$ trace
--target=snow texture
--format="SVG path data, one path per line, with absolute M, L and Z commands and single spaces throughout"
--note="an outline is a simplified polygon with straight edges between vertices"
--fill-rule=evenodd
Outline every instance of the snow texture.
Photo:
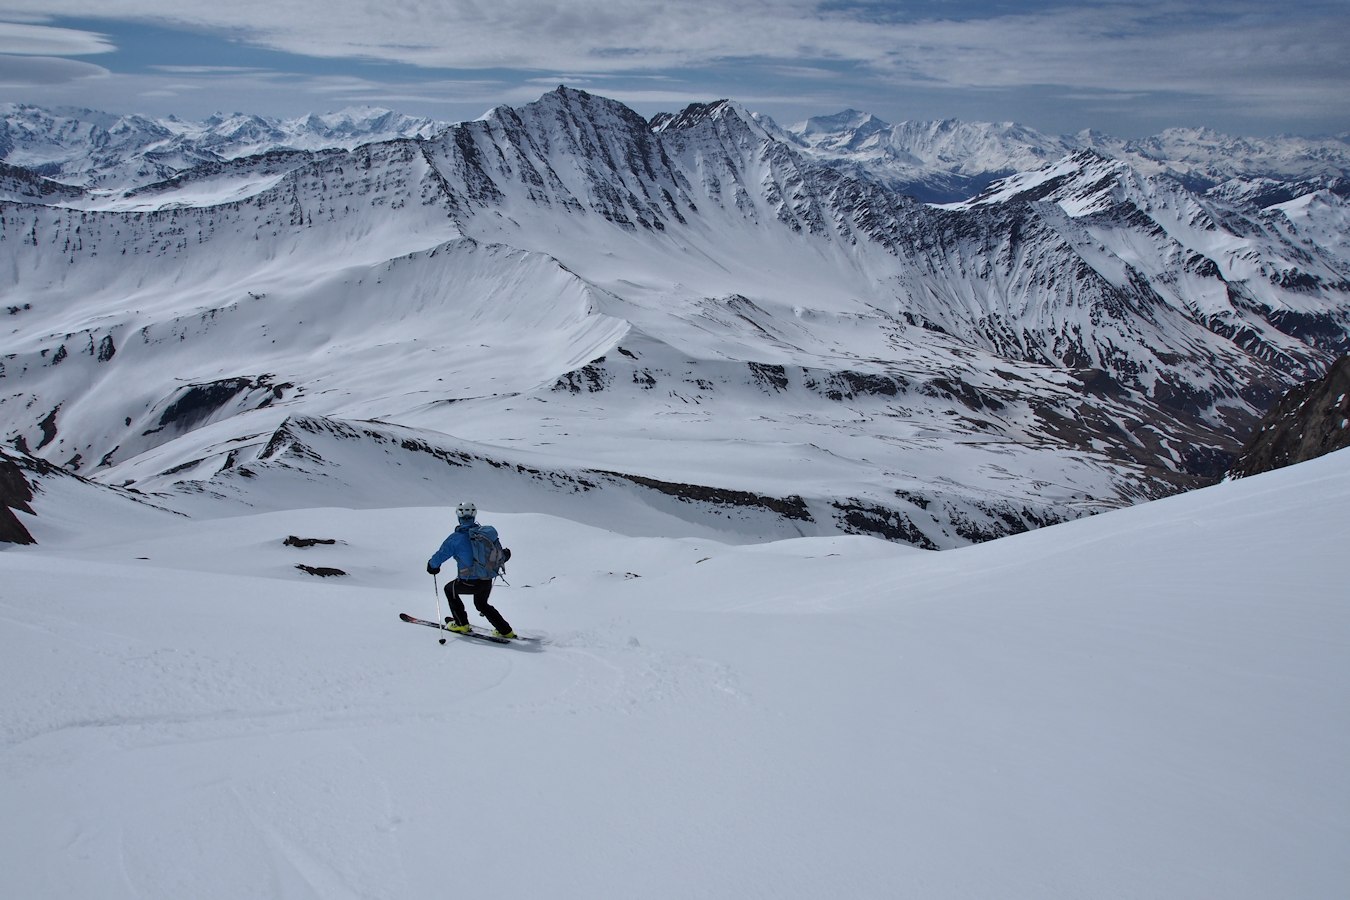
M 548 636 L 542 652 L 450 639 L 399 623 L 397 613 L 438 614 L 423 562 L 451 525 L 447 508 L 318 508 L 186 519 L 70 477 L 44 479 L 39 515 L 20 514 L 41 543 L 0 553 L 0 864 L 7 896 L 55 898 L 424 897 L 774 897 L 869 896 L 1078 898 L 1335 896 L 1349 880 L 1350 624 L 1342 566 L 1350 455 L 1342 452 L 1265 475 L 960 550 L 932 554 L 866 537 L 804 538 L 740 547 L 679 533 L 634 537 L 623 505 L 605 507 L 606 529 L 547 514 L 482 511 L 516 553 L 494 600 L 519 630 Z M 347 578 L 312 579 L 297 564 L 342 568 Z M 286 545 L 290 535 L 336 541 L 304 548 Z

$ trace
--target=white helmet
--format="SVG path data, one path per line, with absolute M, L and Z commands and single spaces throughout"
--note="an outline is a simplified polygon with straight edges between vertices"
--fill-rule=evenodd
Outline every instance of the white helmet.
M 475 519 L 477 511 L 476 506 L 472 501 L 466 501 L 458 504 L 456 508 L 457 517 L 461 520 L 469 519 L 470 520 Z

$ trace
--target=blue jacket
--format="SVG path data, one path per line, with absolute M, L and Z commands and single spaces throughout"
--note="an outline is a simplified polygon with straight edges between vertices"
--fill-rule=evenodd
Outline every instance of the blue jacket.
M 446 538 L 437 552 L 428 560 L 429 568 L 438 568 L 446 561 L 453 557 L 456 561 L 459 577 L 473 577 L 467 572 L 474 566 L 474 560 L 469 532 L 477 528 L 491 540 L 498 540 L 498 534 L 494 526 L 480 526 L 473 522 L 459 526 Z

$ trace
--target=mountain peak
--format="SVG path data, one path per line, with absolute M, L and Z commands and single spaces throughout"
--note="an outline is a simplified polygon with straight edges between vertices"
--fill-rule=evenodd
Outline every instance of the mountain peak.
M 1049 201 L 1058 203 L 1074 216 L 1110 205 L 1117 185 L 1132 172 L 1127 163 L 1106 156 L 1092 149 L 1078 149 L 1036 170 L 1019 173 L 995 182 L 983 193 L 955 207 L 972 208 L 976 206 L 1014 202 Z
M 768 116 L 752 112 L 734 100 L 722 99 L 705 103 L 693 103 L 678 113 L 659 113 L 648 122 L 649 129 L 655 134 L 673 134 L 698 128 L 705 125 L 728 134 L 737 134 L 755 141 L 770 141 L 799 147 L 801 141 L 796 135 L 786 131 Z
M 891 125 L 873 114 L 850 108 L 832 115 L 811 117 L 790 130 L 804 137 L 825 134 L 836 134 L 840 132 L 849 132 L 855 134 L 862 132 L 869 134 L 889 129 Z
M 649 126 L 653 132 L 661 133 L 681 130 L 693 127 L 704 121 L 718 117 L 725 112 L 730 103 L 726 98 L 704 103 L 691 103 L 678 113 L 658 113 L 649 120 Z

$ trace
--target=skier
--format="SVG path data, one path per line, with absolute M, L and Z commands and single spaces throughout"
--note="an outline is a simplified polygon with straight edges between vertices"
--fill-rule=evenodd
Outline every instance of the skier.
M 459 525 L 445 540 L 439 549 L 428 561 L 427 572 L 433 576 L 439 574 L 441 565 L 452 557 L 458 565 L 458 577 L 445 585 L 444 590 L 452 615 L 452 623 L 446 626 L 449 630 L 459 633 L 467 633 L 471 631 L 462 594 L 470 594 L 473 598 L 475 607 L 494 627 L 494 637 L 517 638 L 508 622 L 488 601 L 498 571 L 491 568 L 481 551 L 476 560 L 474 550 L 475 538 L 486 538 L 489 545 L 500 550 L 500 563 L 510 559 L 511 551 L 501 547 L 496 528 L 476 523 L 477 508 L 473 502 L 462 502 L 455 508 Z

